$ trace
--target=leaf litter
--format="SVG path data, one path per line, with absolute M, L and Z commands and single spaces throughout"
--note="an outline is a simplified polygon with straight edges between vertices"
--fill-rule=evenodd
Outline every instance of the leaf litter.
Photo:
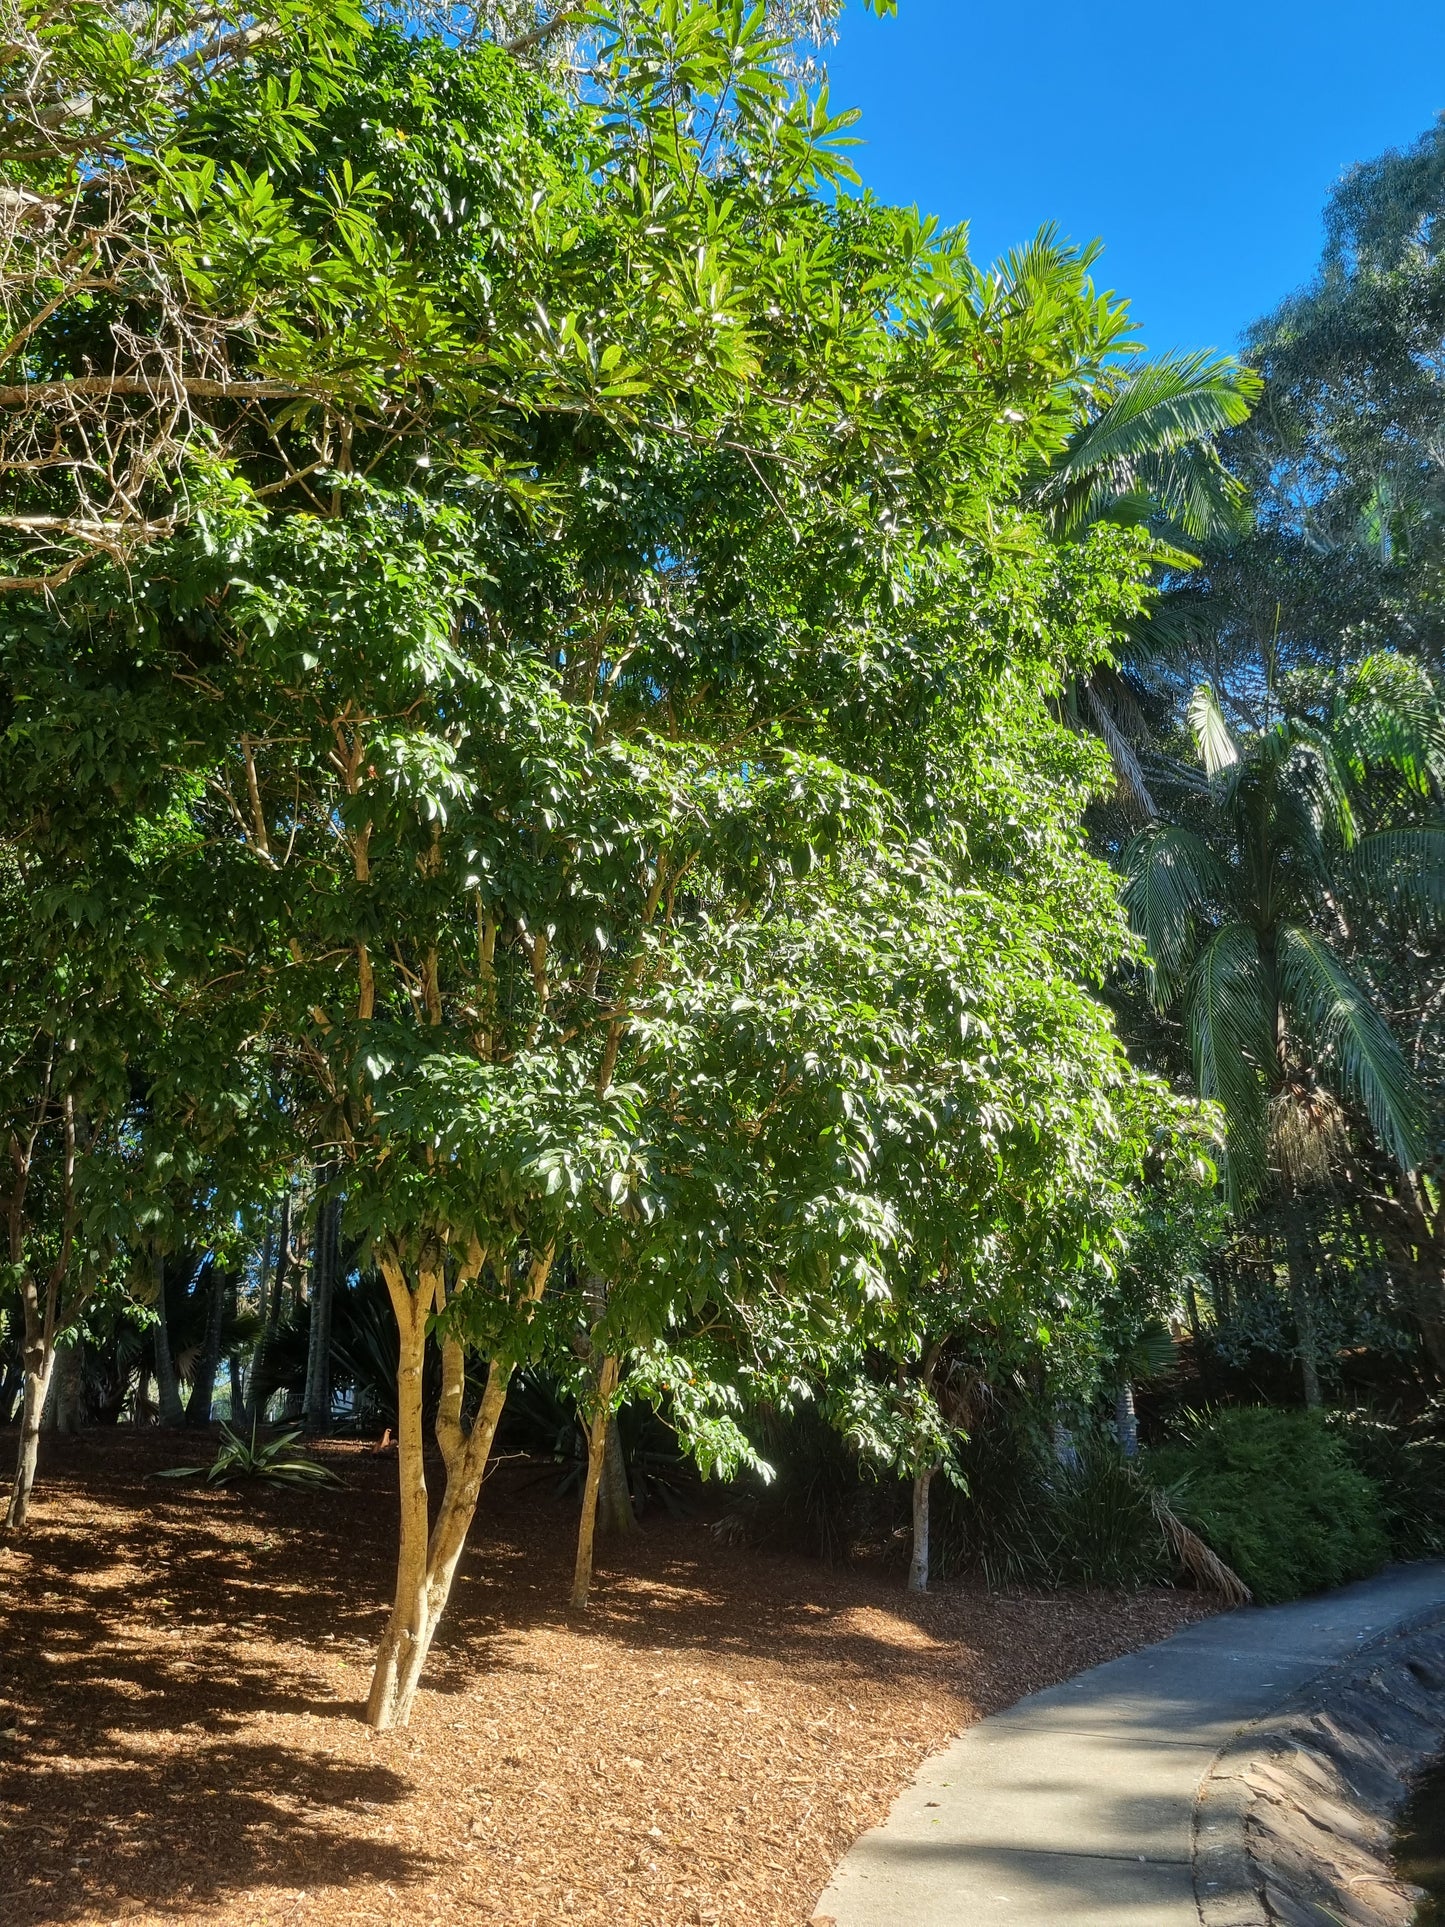
M 998 1595 L 964 1583 L 910 1599 L 896 1567 L 835 1568 L 718 1543 L 704 1518 L 652 1521 L 625 1543 L 601 1541 L 594 1604 L 584 1616 L 566 1610 L 574 1513 L 545 1468 L 509 1462 L 491 1479 L 409 1729 L 373 1736 L 361 1716 L 395 1548 L 394 1462 L 340 1441 L 319 1450 L 345 1483 L 322 1491 L 159 1488 L 145 1476 L 177 1456 L 175 1439 L 117 1431 L 52 1441 L 29 1535 L 0 1549 L 0 1852 L 7 1866 L 6 1927 L 143 1927 L 462 1922 L 494 1927 L 800 1927 L 846 1846 L 881 1817 L 924 1758 L 971 1722 L 1078 1670 L 1162 1637 L 1210 1609 L 1193 1593 Z

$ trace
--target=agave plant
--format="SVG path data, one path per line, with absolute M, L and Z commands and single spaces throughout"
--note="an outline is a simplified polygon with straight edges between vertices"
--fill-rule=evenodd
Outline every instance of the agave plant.
M 298 1485 L 340 1482 L 330 1469 L 295 1449 L 301 1434 L 299 1427 L 258 1443 L 256 1422 L 254 1418 L 249 1441 L 222 1423 L 222 1443 L 211 1465 L 168 1468 L 152 1474 L 158 1478 L 183 1479 L 203 1477 L 208 1485 L 217 1486 L 252 1478 L 272 1483 Z

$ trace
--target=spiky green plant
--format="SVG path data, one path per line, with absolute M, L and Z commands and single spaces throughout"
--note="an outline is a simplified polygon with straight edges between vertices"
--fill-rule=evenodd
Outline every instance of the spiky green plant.
M 217 1486 L 255 1478 L 269 1483 L 299 1485 L 340 1482 L 328 1467 L 294 1449 L 302 1433 L 298 1427 L 259 1443 L 254 1419 L 249 1440 L 235 1433 L 226 1423 L 221 1425 L 222 1443 L 210 1466 L 186 1466 L 162 1469 L 151 1476 L 172 1479 L 204 1478 L 208 1485 Z

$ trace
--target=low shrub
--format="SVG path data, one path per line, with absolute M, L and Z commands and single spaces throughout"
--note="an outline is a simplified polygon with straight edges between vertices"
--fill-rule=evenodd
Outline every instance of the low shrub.
M 1188 1437 L 1151 1453 L 1148 1470 L 1167 1491 L 1174 1508 L 1243 1579 L 1261 1605 L 1286 1600 L 1364 1576 L 1384 1563 L 1392 1552 L 1379 1489 L 1353 1461 L 1343 1441 L 1321 1416 L 1290 1410 L 1251 1408 L 1220 1412 L 1196 1424 Z
M 1389 1537 L 1392 1554 L 1401 1560 L 1435 1556 L 1445 1552 L 1445 1444 L 1435 1437 L 1416 1438 L 1408 1431 L 1364 1411 L 1336 1414 L 1329 1424 L 1352 1464 L 1371 1481 L 1379 1495 L 1382 1521 Z
M 1166 1581 L 1175 1563 L 1153 1507 L 1149 1487 L 1122 1456 L 1113 1438 L 1088 1428 L 1076 1435 L 1069 1464 L 1059 1464 L 1044 1426 L 1026 1405 L 999 1406 L 963 1445 L 960 1455 L 966 1486 L 938 1489 L 935 1501 L 934 1570 L 942 1576 L 972 1567 L 991 1585 L 1077 1585 L 1126 1589 Z

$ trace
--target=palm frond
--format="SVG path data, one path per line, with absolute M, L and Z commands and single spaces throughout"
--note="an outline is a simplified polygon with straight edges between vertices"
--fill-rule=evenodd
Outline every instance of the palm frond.
M 1120 784 L 1145 820 L 1152 820 L 1158 813 L 1135 752 L 1091 676 L 1084 684 L 1084 693 L 1090 713 L 1101 737 L 1108 748 Z
M 1222 1173 L 1229 1195 L 1237 1201 L 1256 1189 L 1265 1176 L 1267 1141 L 1266 1074 L 1274 1061 L 1273 1004 L 1256 933 L 1250 925 L 1234 921 L 1217 932 L 1197 958 L 1187 986 L 1186 1028 L 1198 1093 L 1220 1103 L 1226 1115 L 1227 1137 Z
M 1067 472 L 1097 470 L 1118 463 L 1136 464 L 1147 455 L 1170 452 L 1207 440 L 1245 421 L 1262 387 L 1259 377 L 1229 357 L 1212 357 L 1208 351 L 1187 355 L 1164 355 L 1131 367 L 1119 382 L 1105 407 L 1076 433 L 1060 465 Z
M 1445 789 L 1445 704 L 1424 666 L 1391 652 L 1378 652 L 1353 665 L 1331 709 L 1329 733 L 1355 781 L 1363 782 L 1371 769 L 1393 769 L 1417 795 L 1430 795 L 1432 787 Z
M 1200 921 L 1212 902 L 1218 901 L 1225 889 L 1225 877 L 1217 858 L 1196 832 L 1182 826 L 1166 824 L 1141 832 L 1129 845 L 1123 861 L 1127 880 L 1121 896 L 1132 927 L 1143 940 L 1147 952 L 1151 994 L 1157 1006 L 1164 1008 L 1178 992 L 1187 971 Z
M 1211 684 L 1201 683 L 1193 692 L 1186 707 L 1186 720 L 1206 773 L 1212 778 L 1239 761 L 1239 750 Z
M 1319 1054 L 1339 1085 L 1361 1103 L 1381 1144 L 1408 1171 L 1418 1163 L 1422 1154 L 1423 1108 L 1418 1089 L 1392 1031 L 1367 992 L 1318 934 L 1298 926 L 1285 926 L 1278 934 L 1280 989 L 1303 1038 Z
M 1364 893 L 1377 907 L 1402 910 L 1422 923 L 1432 924 L 1445 913 L 1445 824 L 1428 824 L 1370 833 L 1358 839 L 1352 853 L 1352 872 Z

